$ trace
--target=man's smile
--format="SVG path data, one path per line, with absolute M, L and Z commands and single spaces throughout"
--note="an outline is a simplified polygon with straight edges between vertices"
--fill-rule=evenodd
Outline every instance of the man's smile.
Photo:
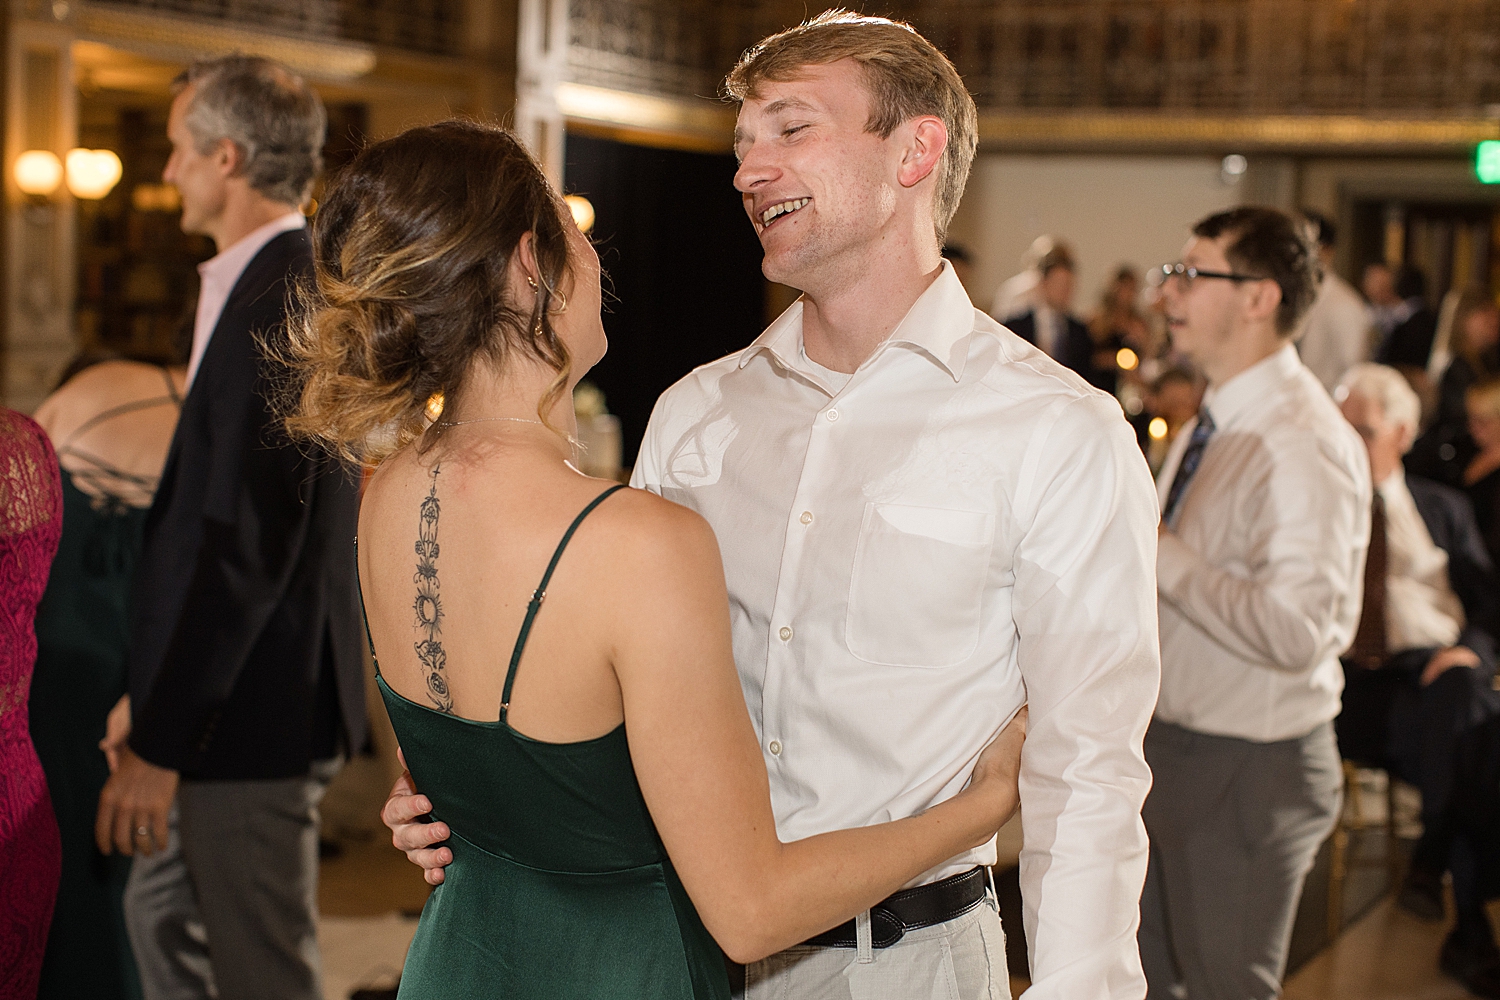
M 758 232 L 764 232 L 777 220 L 796 212 L 810 203 L 811 199 L 807 197 L 800 197 L 777 202 L 763 209 L 755 219 Z

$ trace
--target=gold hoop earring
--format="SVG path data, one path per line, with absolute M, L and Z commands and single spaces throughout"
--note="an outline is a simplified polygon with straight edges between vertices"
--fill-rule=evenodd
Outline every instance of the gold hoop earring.
M 558 314 L 561 314 L 566 312 L 568 305 L 567 297 L 561 291 L 557 291 L 553 293 L 557 298 L 561 300 L 561 306 L 554 311 Z

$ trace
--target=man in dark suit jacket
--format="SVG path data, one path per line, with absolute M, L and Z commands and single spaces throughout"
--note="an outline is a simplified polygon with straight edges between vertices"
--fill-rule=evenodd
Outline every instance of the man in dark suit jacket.
M 1442 919 L 1442 874 L 1451 867 L 1457 898 L 1474 897 L 1472 865 L 1453 863 L 1453 824 L 1449 821 L 1460 744 L 1500 708 L 1491 684 L 1495 675 L 1500 606 L 1495 572 L 1466 495 L 1446 486 L 1403 474 L 1401 458 L 1412 442 L 1421 410 L 1415 393 L 1395 369 L 1368 363 L 1352 368 L 1343 381 L 1342 411 L 1366 442 L 1378 497 L 1374 528 L 1385 535 L 1371 539 L 1361 628 L 1344 660 L 1346 687 L 1337 729 L 1343 756 L 1386 768 L 1421 789 L 1424 830 L 1398 902 L 1420 917 Z M 1484 971 L 1495 943 L 1481 906 L 1476 914 L 1460 912 L 1459 926 L 1443 949 L 1443 967 L 1481 995 L 1500 986 L 1500 966 Z
M 1390 335 L 1378 346 L 1375 359 L 1380 363 L 1393 366 L 1404 371 L 1425 372 L 1432 352 L 1438 320 L 1437 313 L 1426 305 L 1425 292 L 1425 275 L 1413 265 L 1407 264 L 1397 270 L 1395 292 L 1402 300 L 1401 312 L 1405 314 L 1397 323 Z
M 1042 258 L 1038 265 L 1041 277 L 1033 297 L 1036 304 L 1022 314 L 1002 320 L 1011 331 L 1041 349 L 1060 363 L 1083 376 L 1093 384 L 1099 384 L 1100 373 L 1096 372 L 1093 362 L 1094 346 L 1087 326 L 1070 313 L 1075 285 L 1075 263 L 1065 247 L 1059 245 Z
M 284 341 L 289 292 L 312 271 L 309 240 L 298 208 L 320 168 L 326 118 L 320 101 L 301 79 L 267 60 L 235 56 L 194 65 L 180 82 L 167 128 L 174 149 L 163 177 L 182 192 L 184 230 L 211 235 L 221 252 L 204 265 L 186 399 L 148 523 L 133 606 L 128 742 L 108 747 L 118 764 L 102 796 L 97 833 L 101 849 L 136 855 L 126 895 L 127 923 L 147 996 L 321 998 L 315 932 L 318 803 L 344 752 L 365 742 L 362 643 L 352 547 L 358 508 L 358 485 L 338 463 L 288 441 L 271 404 L 285 373 L 274 348 Z

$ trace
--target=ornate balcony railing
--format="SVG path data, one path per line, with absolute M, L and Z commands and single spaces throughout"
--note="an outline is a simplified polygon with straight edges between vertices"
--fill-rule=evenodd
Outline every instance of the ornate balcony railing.
M 312 39 L 360 42 L 436 55 L 453 55 L 458 53 L 463 4 L 450 0 L 89 0 L 91 6 L 149 13 L 163 13 Z
M 1470 114 L 1500 103 L 1500 4 L 1490 0 L 974 0 L 898 0 L 881 6 L 912 21 L 953 59 L 981 107 L 1000 109 L 1116 109 L 1266 113 L 1435 115 Z M 782 0 L 570 0 L 570 73 L 577 82 L 673 96 L 710 95 L 744 47 L 820 6 Z

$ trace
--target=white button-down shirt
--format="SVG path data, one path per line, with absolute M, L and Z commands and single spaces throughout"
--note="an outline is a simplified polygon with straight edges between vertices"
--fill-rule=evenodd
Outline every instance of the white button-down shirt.
M 1330 272 L 1325 277 L 1295 339 L 1302 361 L 1331 394 L 1340 380 L 1353 365 L 1369 359 L 1372 342 L 1373 327 L 1366 302 L 1346 280 Z
M 197 266 L 200 276 L 200 290 L 195 316 L 192 345 L 187 374 L 187 383 L 190 387 L 232 290 L 248 265 L 266 244 L 282 233 L 303 227 L 307 221 L 300 211 L 289 213 L 259 227 L 213 257 Z
M 1457 642 L 1465 624 L 1465 614 L 1460 600 L 1450 585 L 1448 553 L 1435 544 L 1408 488 L 1403 470 L 1399 467 L 1377 487 L 1385 503 L 1387 543 L 1387 584 L 1386 617 L 1388 647 L 1394 651 L 1418 648 L 1451 646 Z
M 1350 645 L 1361 611 L 1364 559 L 1369 536 L 1372 489 L 1365 447 L 1290 344 L 1208 393 L 1205 400 L 1216 427 L 1182 503 L 1175 533 L 1161 537 L 1158 555 L 1162 672 L 1158 718 L 1200 732 L 1266 742 L 1300 737 L 1338 714 L 1344 679 L 1338 657 Z M 1160 472 L 1158 487 L 1163 505 L 1197 419 L 1183 427 Z
M 911 816 L 963 788 L 979 752 L 1026 701 L 1031 713 L 1021 778 L 1025 838 L 1020 873 L 1037 998 L 1140 997 L 1145 989 L 1134 938 L 1147 846 L 1139 811 L 1151 779 L 1140 748 L 1159 679 L 1153 571 L 1157 512 L 1148 471 L 1117 404 L 978 311 L 947 264 L 891 336 L 841 387 L 828 384 L 802 352 L 802 304 L 795 304 L 746 350 L 698 369 L 662 395 L 647 430 L 632 482 L 699 511 L 716 530 L 726 569 L 737 667 L 768 771 L 779 836 L 785 840 Z M 996 860 L 993 841 L 924 875 L 923 882 Z

